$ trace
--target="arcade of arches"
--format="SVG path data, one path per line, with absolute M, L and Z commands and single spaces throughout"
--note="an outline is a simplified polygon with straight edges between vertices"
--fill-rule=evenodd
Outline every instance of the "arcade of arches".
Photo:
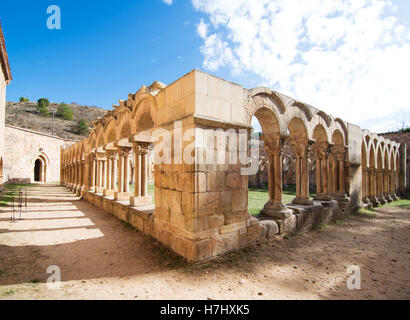
M 61 150 L 61 171 L 62 183 L 84 197 L 88 201 L 134 226 L 139 230 L 157 239 L 191 262 L 213 257 L 228 251 L 247 246 L 264 239 L 271 234 L 286 234 L 309 228 L 357 210 L 363 206 L 376 205 L 397 199 L 404 192 L 406 147 L 361 129 L 357 126 L 332 117 L 322 111 L 267 88 L 245 89 L 238 85 L 197 70 L 193 71 L 168 86 L 156 82 L 130 95 L 103 118 L 96 121 L 88 138 Z M 238 145 L 214 144 L 212 133 L 217 129 L 251 132 L 251 120 L 254 115 L 262 126 L 262 137 L 267 156 L 269 199 L 257 218 L 248 214 L 248 177 L 242 170 L 250 164 L 223 162 L 208 163 L 200 160 L 205 151 L 211 148 L 224 152 L 249 153 Z M 191 140 L 182 142 L 185 151 L 187 147 L 195 157 L 192 163 L 178 162 L 176 146 L 171 147 L 171 164 L 156 162 L 154 167 L 155 187 L 155 205 L 147 192 L 148 166 L 147 153 L 162 142 L 151 137 L 153 130 L 168 130 L 175 139 L 175 121 L 180 121 L 182 135 L 193 128 L 195 133 Z M 285 145 L 292 150 L 294 157 L 296 196 L 290 205 L 282 202 L 282 190 L 283 152 Z M 315 158 L 315 174 L 316 194 L 313 199 L 309 197 L 309 154 Z M 133 182 L 135 191 L 130 192 L 130 157 L 134 160 Z M 154 158 L 164 156 L 154 153 Z

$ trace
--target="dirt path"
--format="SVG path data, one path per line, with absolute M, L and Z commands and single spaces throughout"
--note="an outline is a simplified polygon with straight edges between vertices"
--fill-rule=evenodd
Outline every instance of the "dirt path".
M 350 217 L 341 222 L 322 229 L 235 252 L 213 261 L 190 266 L 151 239 L 132 229 L 115 218 L 82 200 L 78 201 L 66 192 L 61 199 L 59 194 L 66 191 L 58 187 L 48 186 L 49 201 L 43 200 L 33 203 L 28 214 L 23 214 L 24 220 L 11 224 L 6 208 L 0 212 L 0 299 L 326 299 L 410 299 L 410 208 L 402 207 L 377 209 L 375 214 Z M 49 276 L 45 271 L 49 265 L 57 265 L 61 268 L 62 286 L 60 290 L 49 290 L 45 282 Z M 348 290 L 346 284 L 348 274 L 347 269 L 351 264 L 361 267 L 361 290 Z M 33 198 L 37 192 L 44 194 L 44 188 L 32 189 Z

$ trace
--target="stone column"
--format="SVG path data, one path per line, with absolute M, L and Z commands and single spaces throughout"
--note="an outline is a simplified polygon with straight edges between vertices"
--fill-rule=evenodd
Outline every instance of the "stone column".
M 380 202 L 377 196 L 377 176 L 376 169 L 373 167 L 369 169 L 369 177 L 370 185 L 369 183 L 370 189 L 370 196 L 369 198 L 373 206 L 377 206 L 381 203 Z
M 91 166 L 90 175 L 91 179 L 90 183 L 90 187 L 89 191 L 94 192 L 96 191 L 96 163 L 96 157 L 95 153 L 91 153 L 90 156 Z
M 135 189 L 134 196 L 130 197 L 130 205 L 134 207 L 143 206 L 152 204 L 152 197 L 148 195 L 147 191 L 148 177 L 148 168 L 147 164 L 148 160 L 147 157 L 150 143 L 144 142 L 133 142 L 133 149 L 135 158 L 134 179 L 134 185 Z
M 333 195 L 335 199 L 339 202 L 348 202 L 348 199 L 346 191 L 346 184 L 345 163 L 345 159 L 346 155 L 344 147 L 340 146 L 332 146 L 332 152 L 334 156 L 335 162 L 335 175 L 337 175 L 337 179 L 335 179 L 335 191 Z
M 379 168 L 377 171 L 377 176 L 378 182 L 377 195 L 379 200 L 381 204 L 384 204 L 388 202 L 384 196 L 384 178 L 383 169 Z
M 313 203 L 309 196 L 309 175 L 308 158 L 308 154 L 309 146 L 307 140 L 302 142 L 292 143 L 296 159 L 296 197 L 293 199 L 292 204 L 307 205 L 312 205 Z
M 118 147 L 119 161 L 119 182 L 118 180 L 119 187 L 117 192 L 114 192 L 114 199 L 117 200 L 121 201 L 125 200 L 129 200 L 131 195 L 129 192 L 129 163 L 128 159 L 131 148 L 129 147 Z
M 111 189 L 115 191 L 117 190 L 117 186 L 118 168 L 118 156 L 117 152 L 112 152 L 111 155 L 112 164 L 111 181 Z
M 117 155 L 117 151 L 109 150 L 107 150 L 107 171 L 106 173 L 107 185 L 103 192 L 104 196 L 113 196 L 116 188 L 116 177 L 117 173 L 116 171 L 118 158 Z
M 313 152 L 314 150 L 316 161 L 316 186 L 317 190 L 315 195 L 314 200 L 325 201 L 329 201 L 333 200 L 333 198 L 329 191 L 329 147 L 327 143 L 322 142 L 320 143 L 315 143 L 312 147 Z
M 268 155 L 268 178 L 269 200 L 261 211 L 261 213 L 279 219 L 284 219 L 291 216 L 292 212 L 282 201 L 282 167 L 283 163 L 282 160 L 283 155 L 284 139 L 276 136 L 265 136 L 263 137 L 265 149 Z
M 366 167 L 364 168 L 366 169 L 362 170 L 363 176 L 362 175 L 363 184 L 362 182 L 363 188 L 362 193 L 362 200 L 364 204 L 370 204 L 369 193 L 369 169 Z M 366 166 L 366 164 L 361 164 L 364 165 Z
M 390 176 L 389 171 L 386 167 L 384 170 L 384 189 L 385 195 L 387 202 L 392 202 L 393 200 L 391 196 L 390 185 Z
M 395 171 L 391 170 L 390 171 L 390 180 L 389 178 L 390 184 L 390 193 L 393 201 L 397 200 L 398 199 L 395 191 L 395 184 L 396 178 Z

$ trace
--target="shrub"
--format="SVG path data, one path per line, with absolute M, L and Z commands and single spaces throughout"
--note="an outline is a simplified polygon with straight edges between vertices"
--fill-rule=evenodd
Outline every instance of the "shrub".
M 67 105 L 65 103 L 61 103 L 58 108 L 57 111 L 56 116 L 61 118 L 65 120 L 73 120 L 74 111 Z
M 19 102 L 28 103 L 29 102 L 29 98 L 21 97 L 20 96 Z
M 88 134 L 88 129 L 89 131 L 88 125 L 84 119 L 80 119 L 77 123 L 77 132 L 80 134 L 84 135 Z
M 44 116 L 48 116 L 49 114 L 48 105 L 49 107 L 49 100 L 45 98 L 41 98 L 37 101 L 37 105 L 36 107 L 39 112 Z

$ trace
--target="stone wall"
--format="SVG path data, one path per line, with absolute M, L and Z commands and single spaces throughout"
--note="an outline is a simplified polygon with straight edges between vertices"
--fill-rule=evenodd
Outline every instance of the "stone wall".
M 406 190 L 410 192 L 410 132 L 399 132 L 401 131 L 397 132 L 378 134 L 386 138 L 392 140 L 401 144 L 405 144 L 407 147 L 407 155 L 406 159 L 407 163 L 406 170 Z
M 5 125 L 5 143 L 4 158 L 4 182 L 17 183 L 34 183 L 34 167 L 36 159 L 42 155 L 46 161 L 46 182 L 60 182 L 60 148 L 64 145 L 70 145 L 75 141 L 68 141 L 60 138 L 26 129 Z
M 4 146 L 5 126 L 5 116 L 6 94 L 6 84 L 4 76 L 2 72 L 0 72 L 0 157 L 2 162 L 3 162 L 0 166 L 3 165 L 4 167 Z M 3 182 L 4 173 L 0 172 L 0 186 Z M 1 172 L 2 168 L 0 168 Z

